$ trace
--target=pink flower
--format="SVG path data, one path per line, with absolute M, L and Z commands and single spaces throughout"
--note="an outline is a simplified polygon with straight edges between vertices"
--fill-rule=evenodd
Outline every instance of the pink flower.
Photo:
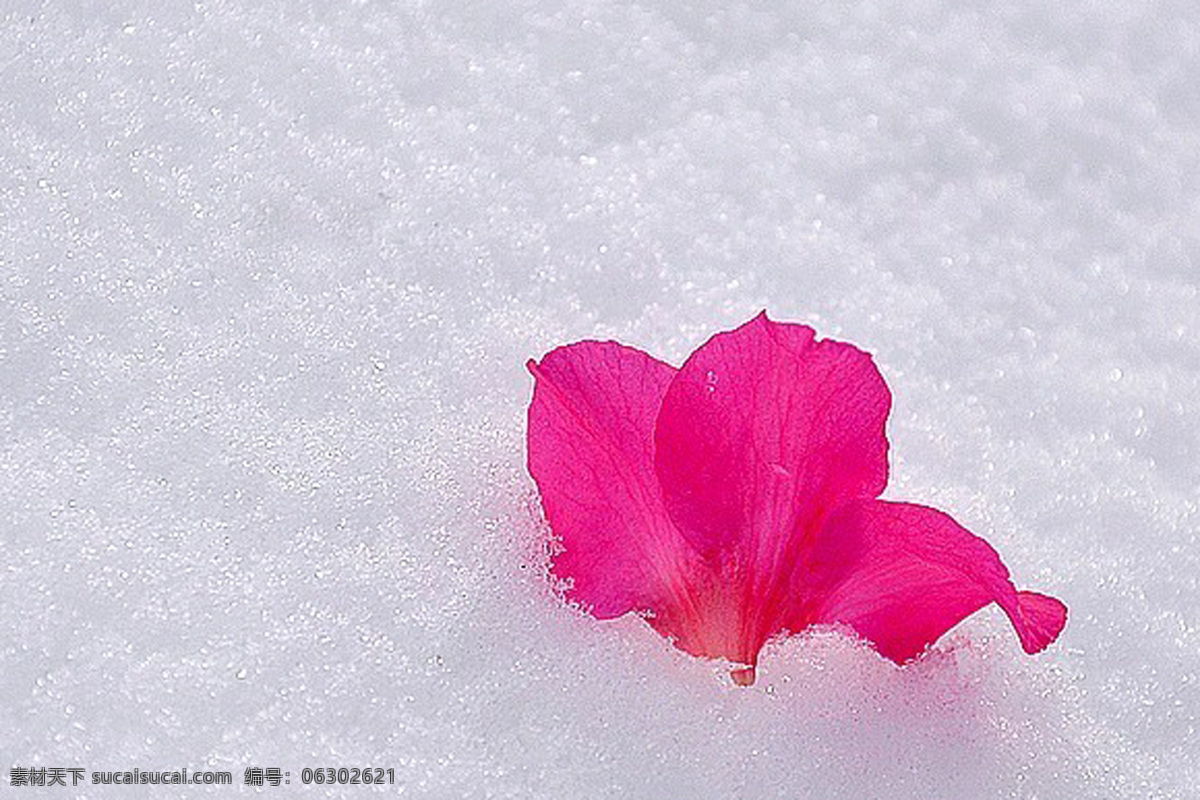
M 965 617 L 993 601 L 1006 611 L 1026 652 L 1039 652 L 1056 638 L 1066 623 L 1066 607 L 1055 598 L 1015 589 L 995 550 L 945 514 L 929 507 L 876 499 L 886 486 L 888 469 L 885 424 L 892 397 L 869 355 L 846 343 L 817 339 L 807 326 L 773 322 L 763 313 L 734 331 L 716 334 L 676 369 L 638 350 L 612 342 L 586 341 L 558 348 L 528 367 L 536 379 L 528 426 L 529 469 L 539 487 L 546 518 L 563 547 L 553 560 L 553 572 L 566 581 L 568 595 L 603 620 L 635 611 L 687 653 L 735 661 L 734 680 L 752 684 L 758 653 L 770 637 L 819 625 L 847 625 L 897 664 L 913 658 Z

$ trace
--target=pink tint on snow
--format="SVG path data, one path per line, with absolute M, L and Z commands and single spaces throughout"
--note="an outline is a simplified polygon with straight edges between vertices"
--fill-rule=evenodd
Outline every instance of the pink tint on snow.
M 604 619 L 635 611 L 685 652 L 744 664 L 732 674 L 737 683 L 751 684 L 759 651 L 770 637 L 824 623 L 848 626 L 897 663 L 913 658 L 969 614 L 994 601 L 1008 614 L 1027 653 L 1038 652 L 1055 639 L 1065 624 L 1066 606 L 1051 597 L 1016 590 L 995 551 L 944 513 L 918 505 L 879 501 L 887 480 L 886 419 L 892 398 L 871 357 L 849 344 L 817 339 L 807 326 L 773 322 L 763 313 L 736 330 L 713 336 L 677 370 L 637 350 L 612 342 L 586 341 L 558 348 L 529 366 L 536 380 L 528 427 L 529 470 L 538 484 L 546 517 L 563 547 L 552 563 L 555 574 L 569 582 L 568 596 Z

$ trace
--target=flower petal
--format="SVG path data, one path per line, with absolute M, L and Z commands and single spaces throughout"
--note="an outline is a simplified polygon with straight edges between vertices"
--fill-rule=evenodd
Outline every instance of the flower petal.
M 887 442 L 883 432 L 891 396 L 869 356 L 848 344 L 816 340 L 807 326 L 771 322 L 764 313 L 736 330 L 714 336 L 687 360 L 666 391 L 655 429 L 655 465 L 667 511 L 680 532 L 705 559 L 706 571 L 694 572 L 687 606 L 670 617 L 678 645 L 691 652 L 753 665 L 764 642 L 780 630 L 804 628 L 804 594 L 793 585 L 803 549 L 830 510 L 853 498 L 878 496 L 887 482 Z
M 826 340 L 817 342 L 811 327 L 773 322 L 764 313 L 733 331 L 714 336 L 688 359 L 669 386 L 656 425 L 656 467 L 668 511 L 684 535 L 703 553 L 731 546 L 748 547 L 748 555 L 773 561 L 781 549 L 831 508 L 850 498 L 877 496 L 887 483 L 887 445 L 884 428 L 891 397 L 870 356 L 847 344 Z
M 845 505 L 832 515 L 808 551 L 802 575 L 812 605 L 810 615 L 812 623 L 844 623 L 875 644 L 881 654 L 899 663 L 914 657 L 961 620 L 992 601 L 998 603 L 1009 616 L 1027 653 L 1039 652 L 1057 637 L 1066 623 L 1066 608 L 1059 600 L 1031 592 L 1017 592 L 995 550 L 939 510 L 912 504 L 864 500 Z
M 676 369 L 637 350 L 611 342 L 586 341 L 553 350 L 540 361 L 527 364 L 537 380 L 528 418 L 528 467 L 538 485 L 547 519 L 565 549 L 554 557 L 553 572 L 573 583 L 569 596 L 591 606 L 596 617 L 608 618 L 649 607 L 662 593 L 662 584 L 678 574 L 681 551 L 687 547 L 666 517 L 653 469 L 652 434 L 654 419 Z

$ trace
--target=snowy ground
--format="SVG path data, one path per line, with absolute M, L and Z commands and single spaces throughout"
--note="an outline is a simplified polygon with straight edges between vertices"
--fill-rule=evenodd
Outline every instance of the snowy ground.
M 804 3 L 570 2 L 16 2 L 0 9 L 0 746 L 4 768 L 161 769 L 286 768 L 296 790 L 303 766 L 390 766 L 406 796 L 437 798 L 1200 798 L 1200 296 L 1200 12 L 1191 2 L 1009 3 L 863 2 L 821 12 Z M 1021 584 L 1063 597 L 1073 614 L 1060 643 L 1029 659 L 994 609 L 970 618 L 920 663 L 901 670 L 833 633 L 769 647 L 755 688 L 734 688 L 716 667 L 675 652 L 637 619 L 600 624 L 557 602 L 540 573 L 545 535 L 524 463 L 525 359 L 577 338 L 615 337 L 678 363 L 697 343 L 763 309 L 874 351 L 894 393 L 891 496 L 939 505 L 996 545 Z M 151 792 L 87 786 L 87 797 L 151 796 Z M 191 795 L 248 795 L 243 788 L 191 789 Z M 343 790 L 313 786 L 294 796 L 340 796 Z

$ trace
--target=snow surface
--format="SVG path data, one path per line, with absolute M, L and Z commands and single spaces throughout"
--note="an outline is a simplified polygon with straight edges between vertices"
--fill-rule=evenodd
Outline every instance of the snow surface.
M 0 7 L 0 641 L 0 754 L 9 766 L 166 769 L 287 768 L 295 796 L 342 796 L 342 788 L 296 786 L 303 766 L 391 766 L 405 796 L 437 798 L 1200 798 L 1200 496 L 1200 8 L 1191 2 L 862 2 L 827 8 L 768 2 L 194 2 L 16 2 Z M 545 529 L 524 463 L 525 359 L 580 337 L 617 338 L 679 363 L 698 343 L 763 308 L 874 352 L 894 394 L 891 496 L 941 506 L 998 547 L 1020 585 L 1060 595 L 1073 613 L 1060 643 L 1030 659 L 994 608 L 969 619 L 920 662 L 900 670 L 836 632 L 771 645 L 754 688 L 734 688 L 720 667 L 678 653 L 635 618 L 600 624 L 556 599 L 543 576 Z M 149 791 L 87 786 L 87 797 L 152 796 Z M 193 796 L 253 794 L 241 787 L 187 790 Z

